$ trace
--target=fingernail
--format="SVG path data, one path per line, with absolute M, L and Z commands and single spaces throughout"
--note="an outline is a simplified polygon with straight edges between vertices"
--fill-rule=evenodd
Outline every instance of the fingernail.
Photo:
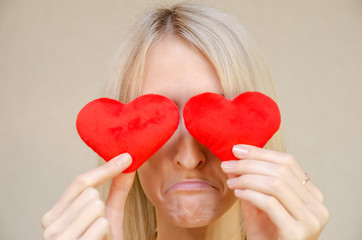
M 227 185 L 230 187 L 234 187 L 236 184 L 238 180 L 237 178 L 232 178 L 227 180 Z
M 125 153 L 122 154 L 118 156 L 117 157 L 116 164 L 121 167 L 127 166 L 130 165 L 132 159 L 130 155 L 131 154 Z
M 233 152 L 235 156 L 241 158 L 246 157 L 246 156 L 248 152 L 248 148 L 242 145 L 234 145 L 233 148 Z
M 221 167 L 226 170 L 234 168 L 236 165 L 236 161 L 225 161 L 221 163 Z

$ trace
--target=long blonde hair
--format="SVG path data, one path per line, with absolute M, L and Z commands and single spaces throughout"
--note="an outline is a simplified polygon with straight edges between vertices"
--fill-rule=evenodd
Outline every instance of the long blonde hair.
M 143 71 L 146 55 L 152 43 L 161 37 L 171 34 L 184 38 L 198 48 L 214 67 L 218 75 L 225 97 L 231 99 L 244 91 L 257 91 L 262 92 L 277 101 L 274 85 L 268 68 L 261 54 L 246 30 L 236 19 L 215 9 L 194 4 L 182 3 L 169 7 L 156 9 L 145 16 L 133 27 L 117 53 L 108 78 L 109 83 L 106 92 L 107 96 L 126 103 L 140 95 Z M 124 239 L 151 240 L 155 239 L 156 220 L 154 208 L 145 195 L 136 174 L 135 180 L 126 202 L 124 225 Z M 285 150 L 281 131 L 279 130 L 268 143 L 265 148 L 281 151 Z M 104 199 L 108 196 L 109 183 L 102 186 L 100 190 Z M 99 165 L 103 164 L 104 160 L 100 160 Z M 244 235 L 245 231 L 241 229 Z

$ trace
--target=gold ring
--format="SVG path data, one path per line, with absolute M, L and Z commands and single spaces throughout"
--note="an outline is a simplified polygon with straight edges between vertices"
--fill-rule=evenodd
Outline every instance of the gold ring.
M 305 185 L 310 179 L 309 175 L 305 172 L 305 174 L 306 178 L 302 181 L 302 184 Z

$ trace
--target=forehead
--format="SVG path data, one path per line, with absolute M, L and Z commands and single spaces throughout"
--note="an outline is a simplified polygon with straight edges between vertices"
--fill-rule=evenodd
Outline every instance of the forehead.
M 183 38 L 175 36 L 167 36 L 153 43 L 147 55 L 144 68 L 142 93 L 156 93 L 163 94 L 163 92 L 169 92 L 172 90 L 176 90 L 180 91 L 183 89 L 191 90 L 197 92 L 219 92 L 221 91 L 217 74 L 213 66 L 204 56 L 199 50 Z

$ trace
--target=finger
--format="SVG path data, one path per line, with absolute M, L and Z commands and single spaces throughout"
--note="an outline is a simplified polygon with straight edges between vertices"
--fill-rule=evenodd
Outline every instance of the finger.
M 249 159 L 266 161 L 271 162 L 289 167 L 292 170 L 296 177 L 302 181 L 305 179 L 305 172 L 301 168 L 295 159 L 291 154 L 279 152 L 271 150 L 260 148 L 253 146 L 239 144 L 241 145 L 234 145 L 233 152 L 236 157 L 240 159 Z
M 89 187 L 96 187 L 107 181 L 126 169 L 128 168 L 131 163 L 131 157 L 128 153 L 124 153 L 112 159 L 105 164 L 99 167 L 88 172 L 82 174 L 78 176 L 68 188 L 57 203 L 54 206 L 54 207 L 45 214 L 42 219 L 42 227 L 45 229 L 57 219 L 65 210 L 78 195 L 85 189 Z
M 300 180 L 291 172 L 289 168 L 283 165 L 263 161 L 255 160 L 239 160 L 237 161 L 226 161 L 221 163 L 222 168 L 228 175 L 233 175 L 238 177 L 241 175 L 250 174 L 262 176 L 266 176 L 275 177 L 280 179 L 284 179 L 284 183 L 289 185 L 289 189 L 293 189 L 296 196 L 300 202 L 301 201 L 304 206 L 309 209 L 312 214 L 316 215 L 320 222 L 325 222 L 329 215 L 327 210 L 322 203 L 319 197 L 318 192 L 321 194 L 319 190 L 314 194 L 313 189 L 309 190 L 305 185 L 301 184 Z M 290 190 L 278 190 L 277 192 L 289 193 Z M 300 214 L 298 219 L 302 219 L 304 218 L 303 214 Z M 311 185 L 312 183 L 308 181 L 307 185 Z M 271 193 L 265 190 L 265 193 L 271 194 Z M 247 186 L 245 187 L 249 188 L 252 186 Z M 295 201 L 291 199 L 290 201 Z
M 263 193 L 247 189 L 248 190 L 241 190 L 237 189 L 235 192 L 235 196 L 239 198 L 242 202 L 247 201 L 254 206 L 262 211 L 267 214 L 269 218 L 277 227 L 281 231 L 284 236 L 283 239 L 293 239 L 297 236 L 299 236 L 298 239 L 305 239 L 310 238 L 311 233 L 315 233 L 320 232 L 322 226 L 323 226 L 327 223 L 321 224 L 319 221 L 314 215 L 308 218 L 303 219 L 303 221 L 298 221 L 294 219 L 280 203 L 277 199 L 272 196 L 264 194 Z M 242 204 L 242 211 L 248 213 L 247 205 Z
M 97 240 L 101 239 L 104 240 L 108 240 L 112 239 L 110 223 L 109 222 L 106 218 L 102 217 L 96 220 L 82 236 L 80 239 L 81 240 Z
M 94 200 L 90 202 L 84 207 L 80 213 L 64 232 L 61 234 L 59 239 L 78 239 L 96 220 L 97 219 L 101 217 L 105 217 L 105 207 L 104 202 L 99 199 L 94 199 Z
M 308 181 L 305 185 L 313 194 L 317 200 L 321 203 L 325 202 L 324 201 L 324 197 L 321 191 L 310 181 Z
M 250 174 L 246 174 L 236 178 L 230 179 L 226 182 L 231 189 L 251 190 L 259 192 L 273 197 L 278 200 L 281 205 L 288 211 L 291 216 L 297 220 L 307 219 L 311 216 L 311 212 L 306 208 L 304 204 L 300 198 L 296 193 L 286 182 L 279 178 L 275 177 L 258 175 Z
M 112 231 L 112 235 L 116 240 L 118 236 L 121 236 L 123 231 L 122 228 L 124 208 L 127 197 L 133 183 L 135 175 L 135 171 L 131 173 L 123 173 L 113 178 L 108 197 L 106 201 L 106 215 L 110 222 Z
M 302 184 L 300 178 L 296 177 L 294 173 L 289 166 L 281 164 L 259 160 L 252 160 L 244 159 L 246 160 L 226 161 L 222 162 L 221 165 L 222 170 L 229 175 L 239 176 L 245 174 L 254 174 L 258 175 L 279 177 L 289 184 L 291 188 L 295 190 L 301 199 L 307 204 L 310 200 L 311 195 L 315 198 L 320 202 L 323 202 L 323 197 L 320 191 L 310 182 L 305 185 Z
M 297 222 L 294 218 L 290 216 L 283 206 L 282 207 L 278 200 L 271 196 L 252 190 L 247 189 L 245 190 L 235 190 L 235 196 L 242 200 L 250 202 L 254 206 L 267 214 L 271 221 L 279 228 L 289 228 Z
M 135 175 L 135 171 L 131 173 L 126 173 L 120 174 L 117 176 L 113 178 L 108 197 L 106 201 L 106 205 L 107 209 L 111 209 L 111 212 L 115 212 L 114 211 L 118 212 L 121 210 L 123 210 L 123 206 L 126 200 L 128 194 L 132 186 Z
M 239 144 L 241 145 L 235 145 L 233 148 L 233 153 L 237 158 L 242 159 L 249 159 L 266 161 L 284 165 L 290 167 L 293 171 L 300 179 L 304 179 L 305 173 L 303 172 L 294 158 L 291 154 L 279 152 L 271 150 L 255 147 L 256 146 L 245 145 Z
M 95 199 L 99 199 L 99 193 L 96 189 L 92 188 L 87 188 L 87 189 L 83 191 L 79 197 L 74 201 L 71 204 L 61 216 L 56 220 L 45 230 L 44 235 L 45 236 L 47 236 L 46 239 L 50 238 L 54 238 L 50 236 L 56 236 L 62 233 L 74 220 L 79 214 L 82 210 L 89 202 L 94 200 Z
M 225 161 L 221 162 L 221 167 L 224 172 L 228 174 L 231 174 L 239 176 L 243 174 L 255 174 L 267 176 L 275 176 L 276 174 L 275 170 L 276 168 L 275 166 L 276 164 L 264 161 L 258 160 L 250 160 L 246 159 L 244 160 L 235 160 Z

